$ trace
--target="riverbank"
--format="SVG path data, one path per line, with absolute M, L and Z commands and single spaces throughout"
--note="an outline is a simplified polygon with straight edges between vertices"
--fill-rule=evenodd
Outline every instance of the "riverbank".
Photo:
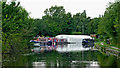
M 113 55 L 118 57 L 119 59 L 120 57 L 120 49 L 116 47 L 112 46 L 109 46 L 109 45 L 102 42 L 96 42 L 95 44 L 95 48 L 99 50 L 101 52 L 108 55 Z

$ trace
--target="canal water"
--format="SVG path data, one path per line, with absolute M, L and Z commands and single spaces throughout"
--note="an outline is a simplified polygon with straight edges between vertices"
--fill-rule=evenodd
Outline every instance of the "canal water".
M 65 44 L 63 45 L 48 45 L 37 47 L 33 47 L 29 53 L 17 55 L 8 55 L 3 58 L 3 62 L 2 64 L 3 68 L 6 67 L 10 68 L 8 67 L 15 68 L 13 67 L 19 68 L 17 67 L 22 68 L 107 68 L 105 67 L 112 68 L 120 68 L 120 59 L 117 57 L 110 55 L 108 55 L 104 54 L 97 50 L 91 49 L 91 47 L 84 47 L 83 45 L 77 44 Z

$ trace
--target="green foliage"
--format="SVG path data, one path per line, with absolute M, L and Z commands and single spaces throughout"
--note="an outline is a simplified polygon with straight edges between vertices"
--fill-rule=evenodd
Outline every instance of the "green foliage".
M 119 63 L 116 62 L 117 60 L 115 56 L 113 56 L 109 55 L 111 56 L 102 55 L 104 56 L 98 55 L 98 61 L 99 61 L 101 68 L 103 66 L 107 66 L 116 67 L 117 68 L 117 64 Z
M 119 18 L 120 20 L 119 15 L 120 11 L 119 6 L 120 6 L 120 2 L 116 2 L 114 3 L 110 3 L 109 7 L 107 8 L 105 12 L 103 17 L 101 19 L 99 23 L 98 29 L 98 33 L 101 34 L 106 38 L 111 38 L 112 40 L 112 44 L 115 44 L 120 45 L 119 40 L 120 42 L 120 29 L 119 25 L 120 27 Z
M 11 2 L 10 4 L 6 4 L 6 2 L 3 2 L 2 5 L 2 27 L 3 27 L 2 31 L 3 31 L 2 33 L 3 37 L 2 35 L 2 40 L 3 44 L 2 42 L 3 53 L 10 53 L 23 52 L 26 48 L 27 50 L 27 45 L 29 40 L 28 38 L 26 42 L 26 38 L 27 38 L 32 35 L 29 34 L 31 33 L 33 29 L 31 28 L 35 25 L 33 25 L 33 20 L 29 18 L 28 19 L 28 14 L 26 10 L 19 5 L 20 3 L 21 2 L 15 3 L 17 2 Z
M 79 35 L 83 33 L 79 32 L 72 32 L 71 34 L 75 35 Z
M 94 18 L 93 20 L 92 18 L 88 24 L 88 34 L 97 34 L 98 30 L 98 24 L 100 20 L 100 18 Z
M 72 31 L 72 27 L 73 29 L 72 24 L 72 20 L 71 22 L 72 18 L 71 15 L 72 17 L 71 13 L 67 13 L 66 15 L 65 10 L 62 6 L 52 6 L 51 8 L 47 9 L 44 11 L 45 14 L 46 15 L 41 18 L 43 19 L 39 19 L 35 20 L 36 22 L 36 30 L 34 31 L 36 31 L 38 35 L 53 36 L 55 36 L 59 34 L 70 34 Z
M 0 0 L 0 54 L 2 51 L 2 4 Z M 1 61 L 2 55 L 1 57 L 0 55 L 0 63 Z
M 35 24 L 36 22 L 35 27 L 36 25 L 35 29 L 35 33 L 42 36 L 42 35 L 47 36 L 55 36 L 59 34 L 74 34 L 71 32 L 82 32 L 82 34 L 88 34 L 88 28 L 89 30 L 88 25 L 88 24 L 90 21 L 90 17 L 87 17 L 85 9 L 82 13 L 78 13 L 72 17 L 72 14 L 68 12 L 67 14 L 65 10 L 63 7 L 64 6 L 52 6 L 51 8 L 47 9 L 44 11 L 45 14 L 46 15 L 41 18 L 43 19 L 35 19 Z
M 90 17 L 87 17 L 86 11 L 85 10 L 81 13 L 76 13 L 76 15 L 73 15 L 73 21 L 72 19 L 73 23 L 73 28 L 74 26 L 73 31 L 78 32 L 82 32 L 82 34 L 88 34 L 88 24 L 90 21 Z

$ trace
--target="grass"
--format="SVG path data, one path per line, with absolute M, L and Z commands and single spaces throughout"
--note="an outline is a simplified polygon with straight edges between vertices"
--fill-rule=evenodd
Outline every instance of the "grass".
M 96 42 L 95 45 L 97 45 L 101 47 L 105 47 L 103 48 L 107 47 L 111 49 L 120 51 L 120 50 L 118 47 L 115 46 L 117 45 L 108 44 L 102 41 L 98 41 L 100 42 Z M 111 48 L 114 47 L 116 47 L 116 48 Z M 104 45 L 101 44 L 102 42 L 103 44 Z M 119 49 L 115 49 L 117 48 L 118 48 Z

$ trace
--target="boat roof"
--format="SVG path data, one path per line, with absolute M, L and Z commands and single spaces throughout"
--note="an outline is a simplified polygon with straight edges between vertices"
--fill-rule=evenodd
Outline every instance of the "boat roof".
M 91 39 L 93 38 L 87 35 L 57 35 L 56 38 L 74 38 L 87 39 Z

